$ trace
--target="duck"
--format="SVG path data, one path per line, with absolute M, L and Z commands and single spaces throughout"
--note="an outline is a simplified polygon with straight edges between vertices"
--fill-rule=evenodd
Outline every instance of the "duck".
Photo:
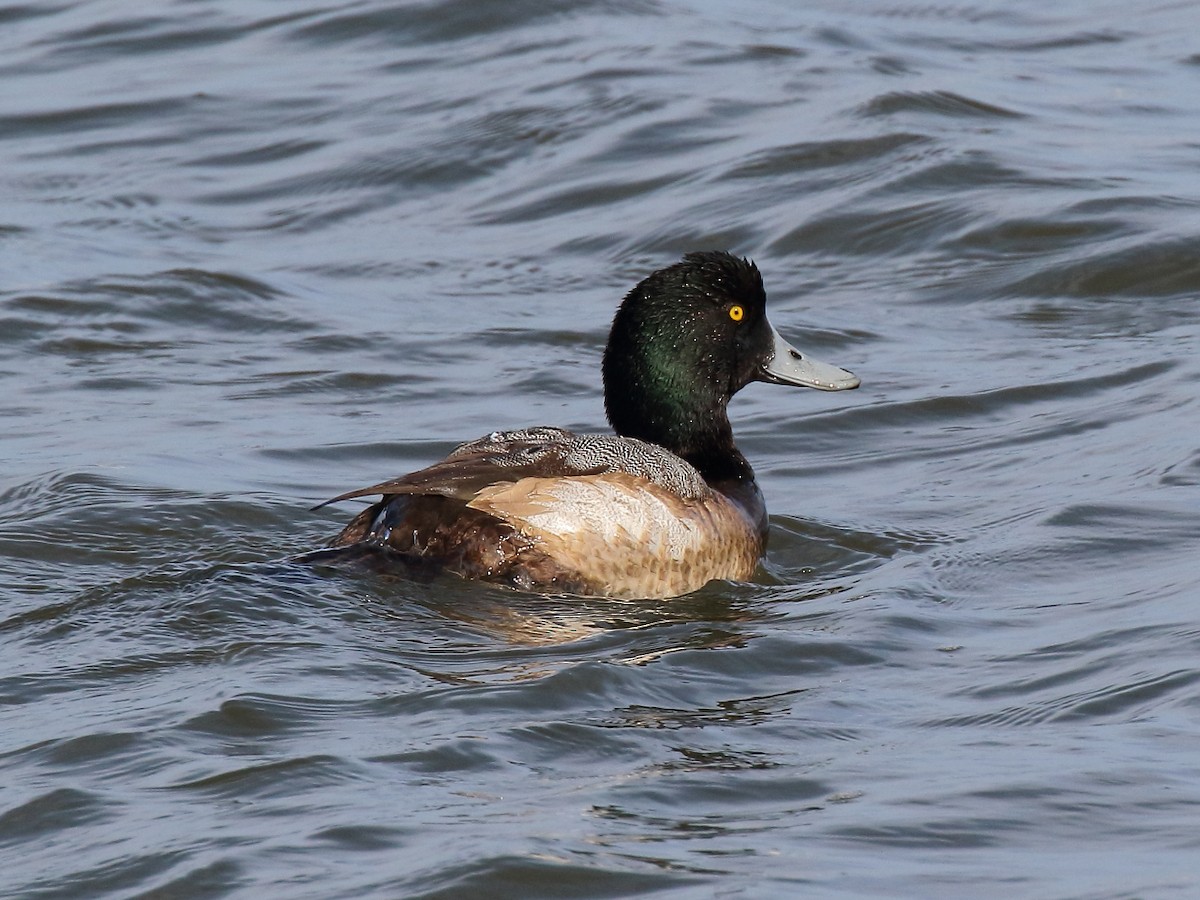
M 698 251 L 648 275 L 627 293 L 615 313 L 601 365 L 605 413 L 614 433 L 580 434 L 550 425 L 495 432 L 462 444 L 428 468 L 338 495 L 313 509 L 354 498 L 376 497 L 324 547 L 298 558 L 319 566 L 369 558 L 377 566 L 442 571 L 527 592 L 630 599 L 666 599 L 688 594 L 715 580 L 750 580 L 766 550 L 769 526 L 765 501 L 748 461 L 735 444 L 727 409 L 732 396 L 753 381 L 834 392 L 858 388 L 860 379 L 848 371 L 816 359 L 790 345 L 767 320 L 764 281 L 755 263 L 725 251 Z

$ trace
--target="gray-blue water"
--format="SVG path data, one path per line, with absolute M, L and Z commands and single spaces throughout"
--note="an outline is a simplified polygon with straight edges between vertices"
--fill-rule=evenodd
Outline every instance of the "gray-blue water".
M 1195 3 L 932 4 L 673 0 L 594 2 L 48 2 L 0 6 L 0 894 L 24 898 L 895 897 L 1188 898 L 1200 896 L 1200 10 Z M 600 354 L 615 303 L 646 272 L 702 247 L 751 255 L 766 275 L 772 321 L 792 342 L 863 377 L 859 392 L 830 395 L 754 385 L 734 400 L 730 417 L 772 510 L 771 549 L 753 584 L 717 583 L 678 601 L 635 603 L 534 598 L 474 584 L 314 572 L 285 560 L 326 540 L 357 506 L 308 511 L 317 500 L 431 463 L 462 439 L 533 423 L 601 430 Z

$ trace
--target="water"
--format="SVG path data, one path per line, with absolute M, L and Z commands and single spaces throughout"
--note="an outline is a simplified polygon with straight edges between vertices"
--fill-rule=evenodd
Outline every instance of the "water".
M 347 4 L 329 7 L 253 2 L 138 4 L 118 1 L 0 8 L 0 698 L 0 892 L 9 897 L 1193 897 L 1200 893 L 1200 415 L 1200 180 L 1200 11 L 1189 3 L 825 4 L 672 2 Z M 322 498 L 432 462 L 459 440 L 532 423 L 600 429 L 599 359 L 612 309 L 632 282 L 687 250 L 714 247 L 751 255 L 765 272 L 773 322 L 793 342 L 862 376 L 862 390 L 834 396 L 753 385 L 734 401 L 731 419 L 772 509 L 771 550 L 759 577 L 660 604 L 530 598 L 475 584 L 320 574 L 285 562 L 335 532 L 352 508 L 307 509 Z

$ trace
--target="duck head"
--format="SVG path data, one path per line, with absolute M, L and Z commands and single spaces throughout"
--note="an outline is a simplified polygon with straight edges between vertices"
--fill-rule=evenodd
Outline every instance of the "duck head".
M 859 387 L 860 380 L 848 371 L 812 358 L 789 344 L 768 322 L 762 277 L 754 263 L 722 251 L 690 252 L 680 262 L 650 274 L 628 293 L 615 315 L 603 361 L 605 404 L 609 421 L 618 434 L 658 443 L 695 465 L 707 479 L 729 474 L 711 470 L 732 453 L 748 473 L 749 467 L 734 446 L 726 409 L 731 396 L 753 380 L 836 392 Z

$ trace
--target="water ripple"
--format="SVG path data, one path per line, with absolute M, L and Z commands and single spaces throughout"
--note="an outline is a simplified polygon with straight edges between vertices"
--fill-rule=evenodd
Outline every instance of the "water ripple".
M 814 5 L 611 2 L 278 5 L 217 2 L 140 10 L 105 4 L 14 5 L 0 10 L 0 69 L 12 100 L 0 114 L 2 469 L 0 484 L 0 703 L 6 716 L 0 832 L 8 891 L 21 896 L 549 897 L 554 896 L 1194 896 L 1197 723 L 1197 342 L 1196 17 L 1188 4 L 971 5 Z M 607 322 L 630 285 L 684 251 L 721 246 L 755 258 L 764 273 L 773 323 L 806 350 L 857 371 L 864 387 L 841 395 L 751 385 L 730 405 L 734 431 L 771 505 L 769 554 L 755 576 L 663 603 L 536 597 L 443 576 L 321 572 L 286 561 L 334 533 L 347 512 L 307 508 L 344 487 L 423 466 L 477 433 L 543 422 L 596 431 L 605 425 L 598 371 Z
M 914 92 L 894 92 L 881 95 L 873 99 L 862 108 L 861 114 L 865 116 L 888 116 L 908 112 L 933 114 L 943 116 L 962 116 L 988 118 L 1021 118 L 1021 113 L 948 91 Z

